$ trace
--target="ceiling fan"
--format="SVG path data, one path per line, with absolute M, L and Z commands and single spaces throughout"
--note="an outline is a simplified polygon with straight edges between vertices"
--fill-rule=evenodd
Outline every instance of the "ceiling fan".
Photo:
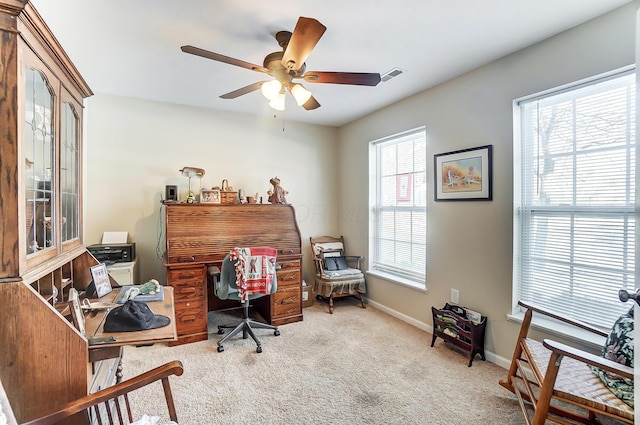
M 257 82 L 219 96 L 224 99 L 233 99 L 245 94 L 261 89 L 264 96 L 270 100 L 269 106 L 277 110 L 285 110 L 285 90 L 289 91 L 294 97 L 298 105 L 308 110 L 317 109 L 320 105 L 308 90 L 303 85 L 292 80 L 301 79 L 309 83 L 339 84 L 352 85 L 375 86 L 382 80 L 379 73 L 306 71 L 306 59 L 326 30 L 325 26 L 313 18 L 300 17 L 293 32 L 285 31 L 280 31 L 275 34 L 275 38 L 283 50 L 278 52 L 271 53 L 266 56 L 261 66 L 226 56 L 189 45 L 182 46 L 181 51 L 188 53 L 270 75 L 274 80 Z

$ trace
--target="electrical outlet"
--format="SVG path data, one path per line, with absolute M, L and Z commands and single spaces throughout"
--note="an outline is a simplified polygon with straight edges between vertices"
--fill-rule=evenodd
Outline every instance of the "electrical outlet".
M 455 289 L 451 289 L 451 302 L 455 304 L 457 304 L 459 301 L 459 290 Z

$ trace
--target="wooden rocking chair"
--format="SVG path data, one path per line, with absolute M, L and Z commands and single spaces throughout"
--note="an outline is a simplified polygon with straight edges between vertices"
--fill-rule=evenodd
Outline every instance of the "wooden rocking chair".
M 76 414 L 85 415 L 88 421 L 90 417 L 96 418 L 94 422 L 100 425 L 121 425 L 133 423 L 134 419 L 129 401 L 129 394 L 134 391 L 157 381 L 161 381 L 164 390 L 164 394 L 170 420 L 177 423 L 177 416 L 169 381 L 171 375 L 181 376 L 183 372 L 182 362 L 172 361 L 147 372 L 64 405 L 60 409 L 45 416 L 24 423 L 21 425 L 49 425 L 57 423 Z M 5 412 L 8 425 L 16 424 L 13 414 L 10 410 L 4 392 L 0 383 L 0 413 Z M 147 412 L 153 414 L 159 412 Z
M 613 394 L 609 389 L 592 370 L 592 366 L 614 373 L 626 378 L 633 379 L 633 368 L 612 361 L 548 339 L 540 342 L 527 337 L 533 313 L 545 315 L 584 330 L 592 332 L 606 338 L 608 333 L 551 313 L 540 308 L 518 302 L 526 311 L 507 378 L 500 381 L 500 385 L 514 393 L 517 397 L 527 425 L 543 425 L 548 420 L 560 424 L 571 425 L 576 423 L 599 424 L 598 415 L 609 417 L 628 424 L 634 424 L 634 409 Z

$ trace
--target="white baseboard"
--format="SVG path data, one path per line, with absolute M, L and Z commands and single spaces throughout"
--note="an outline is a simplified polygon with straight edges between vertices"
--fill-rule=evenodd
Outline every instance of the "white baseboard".
M 373 307 L 403 321 L 428 333 L 433 334 L 433 326 L 427 323 L 422 322 L 379 303 L 369 299 L 366 303 Z M 486 360 L 499 366 L 505 369 L 509 368 L 511 360 L 497 355 L 494 353 L 485 350 L 485 354 Z

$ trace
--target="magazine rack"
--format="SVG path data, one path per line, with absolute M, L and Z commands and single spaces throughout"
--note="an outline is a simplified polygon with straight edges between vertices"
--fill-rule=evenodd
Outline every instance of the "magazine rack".
M 433 322 L 433 335 L 431 346 L 433 348 L 437 336 L 469 353 L 469 361 L 468 366 L 470 367 L 476 354 L 479 354 L 483 360 L 485 360 L 484 345 L 484 339 L 486 324 L 486 317 L 482 316 L 477 322 L 468 318 L 467 309 L 457 306 L 452 306 L 447 303 L 441 310 L 432 306 Z

